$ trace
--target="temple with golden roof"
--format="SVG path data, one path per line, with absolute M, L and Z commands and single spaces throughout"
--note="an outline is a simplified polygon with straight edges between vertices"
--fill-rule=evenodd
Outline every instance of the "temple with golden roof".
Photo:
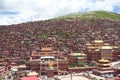
M 118 52 L 119 54 L 118 50 L 119 52 L 118 46 L 111 45 L 108 43 L 106 43 L 102 40 L 94 40 L 93 42 L 85 44 L 86 51 L 84 52 L 88 55 L 87 56 L 88 63 L 91 63 L 91 61 L 97 61 L 101 59 L 106 59 L 112 61 L 117 61 L 119 57 L 117 56 L 119 55 Z
M 82 52 L 83 53 L 73 53 L 69 54 L 67 58 L 68 58 L 69 64 L 70 65 L 74 65 L 75 63 L 76 67 L 78 65 L 79 67 L 79 64 L 82 64 L 80 63 L 85 64 L 87 63 L 87 55 L 86 54 Z
M 49 77 L 53 77 L 55 75 L 62 74 L 62 72 L 66 72 L 68 69 L 68 67 L 67 58 L 66 58 L 63 56 L 62 55 L 58 49 L 57 51 L 52 47 L 42 47 L 41 49 L 37 51 L 33 51 L 30 58 L 29 62 L 30 66 L 30 69 L 33 71 L 35 71 L 39 73 L 39 75 L 47 75 Z
M 98 59 L 97 68 L 93 70 L 93 73 L 99 75 L 113 74 L 114 73 L 114 69 L 113 71 L 112 67 L 110 67 L 110 61 L 106 59 L 100 59 L 99 61 Z

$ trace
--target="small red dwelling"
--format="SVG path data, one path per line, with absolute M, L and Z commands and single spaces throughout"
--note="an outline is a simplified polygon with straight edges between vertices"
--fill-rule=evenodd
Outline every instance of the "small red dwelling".
M 6 67 L 4 66 L 2 67 L 0 67 L 0 73 L 5 71 L 6 69 Z
M 120 80 L 120 78 L 118 77 L 116 77 L 115 80 Z
M 24 77 L 19 80 L 41 80 L 37 77 L 35 76 L 31 76 L 29 77 Z

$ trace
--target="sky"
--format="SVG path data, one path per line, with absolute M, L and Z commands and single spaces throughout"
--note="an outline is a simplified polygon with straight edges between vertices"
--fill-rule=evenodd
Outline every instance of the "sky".
M 120 13 L 120 0 L 0 0 L 0 25 L 5 25 L 16 24 L 26 22 L 32 21 L 45 20 L 60 16 L 65 15 L 71 13 L 82 12 L 93 11 L 102 10 L 118 13 Z

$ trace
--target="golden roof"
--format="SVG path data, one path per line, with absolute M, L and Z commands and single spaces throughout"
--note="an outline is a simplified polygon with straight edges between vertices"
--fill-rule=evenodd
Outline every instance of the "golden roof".
M 103 43 L 103 40 L 95 40 L 92 42 L 97 43 Z
M 50 47 L 44 47 L 40 49 L 44 51 L 49 51 L 54 50 Z
M 26 75 L 29 76 L 38 76 L 38 73 L 37 73 L 33 71 L 34 72 L 30 72 Z
M 112 47 L 110 46 L 102 46 L 101 49 L 112 49 Z
M 112 48 L 120 48 L 117 46 L 112 46 Z
M 109 60 L 105 59 L 101 59 L 97 61 L 101 62 L 111 62 Z
M 104 43 L 105 46 L 110 46 L 110 44 L 108 43 Z
M 73 53 L 69 55 L 73 56 L 86 56 L 86 54 L 82 53 Z

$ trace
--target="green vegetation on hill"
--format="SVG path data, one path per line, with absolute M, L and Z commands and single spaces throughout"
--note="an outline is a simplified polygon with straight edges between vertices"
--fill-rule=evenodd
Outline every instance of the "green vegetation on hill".
M 104 11 L 90 11 L 90 12 L 76 13 L 74 13 L 63 16 L 56 18 L 57 19 L 70 19 L 68 20 L 77 19 L 102 19 L 115 20 L 120 20 L 120 14 L 110 12 Z

